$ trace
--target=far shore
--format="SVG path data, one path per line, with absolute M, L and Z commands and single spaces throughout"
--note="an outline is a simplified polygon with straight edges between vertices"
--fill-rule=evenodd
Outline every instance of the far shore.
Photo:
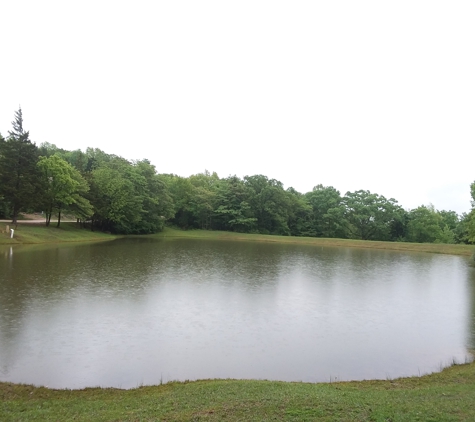
M 472 256 L 475 250 L 474 245 L 397 242 L 391 242 L 330 238 L 300 237 L 254 234 L 204 230 L 181 230 L 176 228 L 166 227 L 162 232 L 151 235 L 141 235 L 147 237 L 169 239 L 176 239 L 180 238 L 242 241 L 259 242 L 268 242 L 317 246 L 365 248 L 412 252 L 420 252 L 468 256 Z M 52 243 L 73 242 L 104 241 L 111 240 L 125 236 L 117 236 L 97 231 L 93 231 L 79 227 L 75 222 L 61 221 L 60 228 L 56 228 L 56 222 L 52 221 L 49 227 L 45 227 L 44 220 L 33 220 L 36 224 L 26 222 L 32 220 L 21 220 L 16 227 L 13 239 L 9 238 L 11 234 L 6 232 L 6 226 L 14 228 L 11 222 L 0 222 L 0 245 Z
M 367 248 L 374 249 L 380 249 L 400 251 L 421 252 L 467 256 L 472 256 L 475 250 L 474 245 L 449 244 L 392 242 L 330 238 L 300 237 L 254 234 L 203 230 L 191 230 L 187 231 L 171 228 L 166 228 L 163 232 L 150 236 L 161 238 L 178 238 L 201 239 L 228 240 L 260 242 L 268 242 L 319 246 Z

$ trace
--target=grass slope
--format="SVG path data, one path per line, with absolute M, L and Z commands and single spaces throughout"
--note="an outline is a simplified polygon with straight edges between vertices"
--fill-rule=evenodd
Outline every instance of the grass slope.
M 197 421 L 201 420 L 220 421 L 267 421 L 274 420 L 299 421 L 475 421 L 475 363 L 453 366 L 438 373 L 420 377 L 381 381 L 372 381 L 319 384 L 274 382 L 268 381 L 211 380 L 182 383 L 169 383 L 164 385 L 126 390 L 93 388 L 81 390 L 57 390 L 5 383 L 0 383 L 0 419 L 8 421 L 63 420 L 88 421 Z
M 190 230 L 186 231 L 167 227 L 163 232 L 150 236 L 161 238 L 180 238 L 226 240 L 285 243 L 321 246 L 368 248 L 404 251 L 411 251 L 470 256 L 474 253 L 474 245 L 461 245 L 397 242 L 371 241 L 344 239 L 301 237 L 283 236 L 239 233 L 219 231 L 197 230 Z M 10 240 L 10 234 L 5 231 L 7 223 L 0 223 L 0 244 L 26 244 L 72 242 L 110 240 L 117 237 L 106 233 L 96 232 L 80 228 L 75 223 L 62 222 L 60 228 L 56 228 L 54 224 L 48 228 L 43 224 L 19 223 L 15 231 L 14 238 Z
M 55 224 L 47 228 L 44 224 L 34 223 L 19 223 L 17 226 L 15 230 L 13 239 L 10 238 L 10 234 L 5 231 L 8 224 L 11 229 L 16 227 L 10 224 L 0 223 L 0 244 L 27 244 L 48 243 L 71 242 L 97 241 L 102 240 L 110 240 L 116 237 L 100 232 L 95 232 L 77 227 L 76 223 L 70 223 L 66 222 L 62 223 L 58 229 Z
M 152 236 L 168 238 L 185 238 L 225 240 L 240 240 L 262 242 L 270 242 L 324 246 L 345 247 L 368 248 L 392 250 L 422 252 L 469 256 L 474 253 L 474 245 L 448 244 L 414 243 L 404 242 L 393 242 L 324 238 L 283 236 L 239 233 L 218 231 L 196 230 L 185 231 L 166 227 L 164 231 Z

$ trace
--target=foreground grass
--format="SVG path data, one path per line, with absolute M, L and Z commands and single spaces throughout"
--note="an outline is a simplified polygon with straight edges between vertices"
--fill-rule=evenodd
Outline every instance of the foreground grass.
M 426 252 L 435 253 L 467 256 L 471 256 L 474 252 L 474 245 L 448 244 L 413 243 L 405 242 L 393 242 L 324 238 L 300 237 L 237 233 L 218 231 L 196 230 L 185 231 L 166 227 L 164 231 L 152 236 L 168 238 L 184 238 L 226 240 L 240 240 L 260 242 L 270 242 L 294 244 L 300 244 L 320 246 L 348 247 L 382 249 L 404 251 Z
M 6 232 L 7 223 L 0 223 L 0 244 L 30 244 L 47 243 L 70 242 L 82 242 L 89 241 L 110 240 L 116 238 L 112 235 L 99 232 L 93 232 L 89 230 L 79 228 L 75 223 L 62 222 L 58 229 L 55 223 L 51 226 L 47 227 L 43 224 L 29 224 L 20 222 L 17 226 L 15 230 L 13 239 L 10 238 L 10 234 Z M 15 228 L 10 223 L 10 228 Z
M 231 421 L 264 421 L 271 420 L 306 421 L 475 421 L 475 363 L 453 366 L 435 374 L 419 377 L 382 381 L 349 382 L 325 384 L 291 383 L 264 381 L 214 380 L 169 384 L 125 390 L 92 388 L 81 390 L 57 390 L 5 383 L 0 383 L 0 420 L 8 421 L 61 420 L 90 421 L 149 421 L 153 420 L 172 421 L 226 420 Z

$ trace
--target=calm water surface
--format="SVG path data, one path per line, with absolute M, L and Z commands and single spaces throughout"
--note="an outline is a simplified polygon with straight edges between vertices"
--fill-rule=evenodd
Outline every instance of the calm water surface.
M 127 388 L 175 380 L 211 378 L 244 378 L 315 382 L 320 381 L 399 377 L 436 371 L 453 360 L 464 361 L 475 347 L 475 271 L 463 257 L 371 250 L 244 242 L 135 238 L 95 244 L 0 248 L 0 380 L 66 388 L 95 386 Z

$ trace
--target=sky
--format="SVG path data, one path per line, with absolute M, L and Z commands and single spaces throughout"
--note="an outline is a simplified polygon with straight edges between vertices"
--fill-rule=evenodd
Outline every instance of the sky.
M 475 1 L 364 1 L 286 1 L 274 0 L 206 1 L 36 1 L 0 1 L 0 133 L 6 136 L 16 111 L 21 105 L 25 127 L 37 146 L 46 141 L 66 150 L 94 148 L 132 160 L 148 158 L 159 172 L 187 176 L 208 170 L 222 177 L 263 174 L 303 193 L 320 184 L 334 187 L 342 193 L 363 189 L 397 200 L 407 210 L 432 203 L 437 210 L 470 211 L 470 186 L 475 177 Z

